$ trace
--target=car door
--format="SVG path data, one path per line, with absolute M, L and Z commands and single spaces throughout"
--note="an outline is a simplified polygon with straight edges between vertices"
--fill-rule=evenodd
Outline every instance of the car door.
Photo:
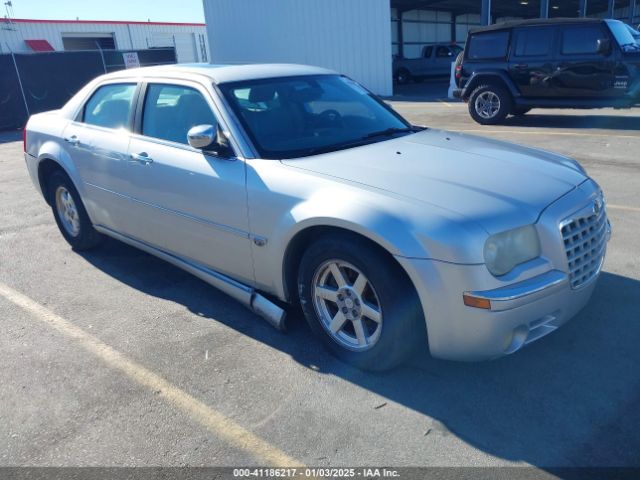
M 81 189 L 84 204 L 94 224 L 100 225 L 116 230 L 120 229 L 128 211 L 128 205 L 122 195 L 127 188 L 126 170 L 128 163 L 128 149 L 131 133 L 134 106 L 138 85 L 134 82 L 114 82 L 100 85 L 89 97 L 74 121 L 69 123 L 63 133 L 64 147 L 71 158 L 82 182 Z
M 552 77 L 555 70 L 554 53 L 554 47 L 557 30 L 552 26 L 533 26 L 516 29 L 513 33 L 513 44 L 509 61 L 509 68 L 510 76 L 524 97 L 535 98 L 546 98 L 555 96 L 557 92 L 553 87 Z
M 187 140 L 187 133 L 191 127 L 204 124 L 216 127 L 220 119 L 209 91 L 197 84 L 173 81 L 167 83 L 158 81 L 146 84 L 138 102 L 139 113 L 136 119 L 136 133 L 132 136 L 129 149 L 127 196 L 130 202 L 129 222 L 124 233 L 165 251 L 245 281 L 253 281 L 253 268 L 250 249 L 244 161 L 233 156 L 221 157 L 212 152 L 191 147 Z
M 559 37 L 559 50 L 558 63 L 553 77 L 554 87 L 557 92 L 558 96 L 591 99 L 614 96 L 618 94 L 614 86 L 615 82 L 615 55 L 613 49 L 606 53 L 597 53 L 598 39 L 608 39 L 613 42 L 608 33 L 600 23 L 582 25 L 565 25 L 560 28 Z
M 414 69 L 414 75 L 421 77 L 430 75 L 433 66 L 432 63 L 433 46 L 425 46 L 422 51 L 422 56 L 414 61 L 415 66 Z
M 456 56 L 454 54 L 452 49 L 448 46 L 440 45 L 435 47 L 435 56 L 433 64 L 433 69 L 430 75 L 436 75 L 440 76 L 449 75 L 451 70 L 451 63 L 455 61 Z

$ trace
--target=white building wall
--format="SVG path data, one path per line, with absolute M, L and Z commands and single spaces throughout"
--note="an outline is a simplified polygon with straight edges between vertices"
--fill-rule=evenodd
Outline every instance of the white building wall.
M 358 81 L 377 94 L 392 95 L 390 0 L 203 0 L 212 63 L 298 63 L 314 65 L 332 69 L 345 74 Z
M 206 26 L 199 24 L 137 23 L 118 23 L 74 21 L 64 22 L 33 22 L 18 20 L 10 24 L 0 20 L 0 53 L 7 53 L 12 52 L 19 53 L 32 52 L 23 40 L 30 39 L 46 39 L 56 51 L 64 51 L 62 39 L 64 33 L 85 33 L 89 36 L 93 33 L 110 33 L 114 36 L 116 48 L 121 50 L 132 49 L 146 49 L 151 47 L 172 46 L 174 35 L 176 39 L 176 51 L 179 62 L 193 62 L 208 61 L 210 57 Z M 162 35 L 172 43 L 160 45 L 155 40 Z M 200 35 L 204 36 L 204 53 L 201 48 Z

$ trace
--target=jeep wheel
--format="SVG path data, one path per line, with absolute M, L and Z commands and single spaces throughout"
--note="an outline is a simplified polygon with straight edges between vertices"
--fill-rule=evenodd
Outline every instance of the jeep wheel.
M 417 345 L 426 343 L 426 332 L 424 318 L 415 289 L 402 269 L 376 247 L 350 235 L 323 236 L 312 244 L 305 253 L 300 266 L 298 278 L 298 289 L 303 311 L 312 330 L 332 353 L 344 361 L 362 369 L 380 371 L 392 368 L 403 362 L 415 349 Z
M 476 88 L 472 93 L 469 100 L 468 106 L 471 117 L 477 122 L 484 125 L 491 125 L 501 123 L 507 116 L 511 112 L 513 101 L 509 92 L 503 86 L 488 84 L 490 85 L 482 85 Z
M 413 78 L 411 74 L 407 69 L 403 68 L 402 68 L 397 71 L 396 70 L 395 77 L 396 83 L 403 85 L 403 84 L 407 84 L 411 82 Z

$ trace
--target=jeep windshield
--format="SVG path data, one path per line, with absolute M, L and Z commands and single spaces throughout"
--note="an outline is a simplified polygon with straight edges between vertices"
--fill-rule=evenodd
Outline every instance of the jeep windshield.
M 218 85 L 235 112 L 262 158 L 271 159 L 285 159 L 319 154 L 387 140 L 402 135 L 407 135 L 419 129 L 411 125 L 382 101 L 355 82 L 343 76 L 335 75 L 315 75 L 280 78 L 262 79 L 222 84 Z
M 640 45 L 636 37 L 632 33 L 625 23 L 614 20 L 607 20 L 607 23 L 616 40 L 624 52 L 636 52 L 640 51 Z

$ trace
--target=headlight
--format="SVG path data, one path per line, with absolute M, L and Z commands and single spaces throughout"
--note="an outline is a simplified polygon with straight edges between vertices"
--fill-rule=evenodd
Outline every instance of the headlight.
M 485 243 L 484 250 L 484 255 L 485 263 L 489 271 L 495 276 L 503 275 L 509 272 L 517 265 L 537 257 L 540 255 L 540 244 L 536 229 L 532 224 L 497 234 L 489 237 Z

